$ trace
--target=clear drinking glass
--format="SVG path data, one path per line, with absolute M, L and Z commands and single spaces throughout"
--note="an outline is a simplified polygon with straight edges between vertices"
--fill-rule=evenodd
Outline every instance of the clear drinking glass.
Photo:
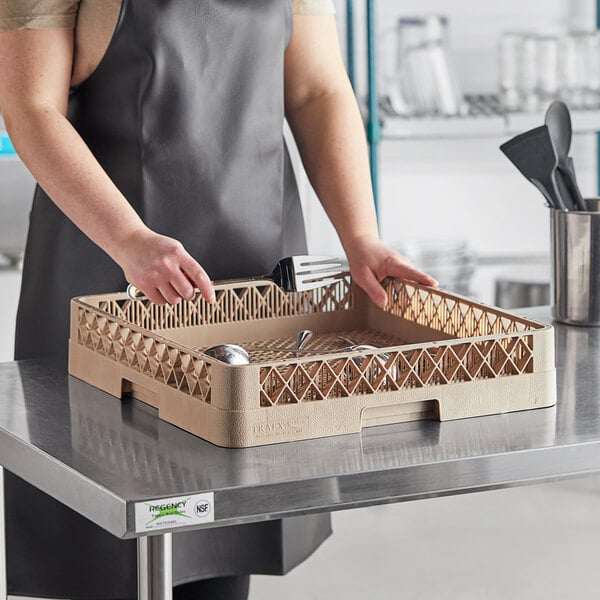
M 403 17 L 398 20 L 396 32 L 396 70 L 398 87 L 402 102 L 412 115 L 433 115 L 437 114 L 447 116 L 462 114 L 464 107 L 464 102 L 448 47 L 448 19 L 442 16 L 427 16 L 425 17 Z
M 538 101 L 543 107 L 558 97 L 560 89 L 559 58 L 559 54 L 560 42 L 558 36 L 551 36 L 541 35 L 537 37 L 537 91 Z
M 539 109 L 540 101 L 538 75 L 540 71 L 538 35 L 528 32 L 504 32 L 500 39 L 500 93 L 503 105 L 510 111 L 535 111 Z
M 507 32 L 502 34 L 499 45 L 500 69 L 500 90 L 501 100 L 505 108 L 511 111 L 516 111 L 521 109 L 522 105 L 522 100 L 520 82 L 522 48 L 524 36 L 522 33 L 512 32 Z
M 585 108 L 588 85 L 587 79 L 589 70 L 588 66 L 589 60 L 587 48 L 589 33 L 576 32 L 563 37 L 560 44 L 560 79 L 561 85 L 560 96 L 571 108 L 578 109 Z
M 528 112 L 534 112 L 540 109 L 540 100 L 538 94 L 538 35 L 528 34 L 523 37 L 521 57 L 521 70 L 519 83 L 522 97 L 522 109 Z
M 398 38 L 397 51 L 397 63 L 399 84 L 406 103 L 416 115 L 431 114 L 436 112 L 435 84 L 432 71 L 427 58 L 429 39 L 427 28 L 427 19 L 423 17 L 405 17 L 398 20 L 397 34 Z
M 585 37 L 585 51 L 586 57 L 585 62 L 587 70 L 586 81 L 585 107 L 589 108 L 598 108 L 600 105 L 600 32 L 590 32 Z

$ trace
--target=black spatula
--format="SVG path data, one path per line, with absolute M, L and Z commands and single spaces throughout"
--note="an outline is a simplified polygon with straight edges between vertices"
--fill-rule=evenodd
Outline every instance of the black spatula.
M 568 209 L 562 200 L 557 189 L 555 173 L 557 168 L 558 160 L 547 126 L 543 125 L 519 135 L 501 145 L 500 149 L 527 179 L 531 181 L 545 196 L 550 206 L 564 210 Z

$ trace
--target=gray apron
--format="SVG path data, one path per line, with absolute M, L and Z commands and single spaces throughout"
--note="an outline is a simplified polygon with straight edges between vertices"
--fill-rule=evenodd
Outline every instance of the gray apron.
M 305 252 L 304 226 L 296 185 L 283 139 L 284 53 L 291 34 L 292 14 L 289 0 L 124 0 L 117 27 L 105 57 L 90 78 L 71 92 L 68 116 L 105 170 L 151 229 L 180 240 L 214 280 L 268 273 L 282 256 Z M 117 539 L 12 474 L 6 472 L 7 552 L 9 594 L 77 598 L 124 598 L 136 596 L 136 542 Z M 124 290 L 126 285 L 121 269 L 63 215 L 41 188 L 36 189 L 31 215 L 17 323 L 15 358 L 20 359 L 67 354 L 69 300 L 74 296 Z M 218 576 L 258 573 L 283 574 L 310 555 L 331 532 L 328 514 L 178 534 L 173 539 L 174 584 Z

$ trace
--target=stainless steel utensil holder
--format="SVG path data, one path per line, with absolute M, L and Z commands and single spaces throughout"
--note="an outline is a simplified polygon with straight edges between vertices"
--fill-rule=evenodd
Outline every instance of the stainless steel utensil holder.
M 600 198 L 585 199 L 589 211 L 564 211 L 551 209 L 552 298 L 552 313 L 555 320 L 566 324 L 586 326 L 600 326 Z

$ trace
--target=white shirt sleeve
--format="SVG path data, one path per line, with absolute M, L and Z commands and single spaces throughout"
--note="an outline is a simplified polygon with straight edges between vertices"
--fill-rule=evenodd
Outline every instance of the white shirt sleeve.
M 56 28 L 71 28 L 75 26 L 79 0 L 0 0 L 0 32 L 29 28 L 35 29 Z
M 295 14 L 307 15 L 335 14 L 334 0 L 292 0 L 292 4 Z

